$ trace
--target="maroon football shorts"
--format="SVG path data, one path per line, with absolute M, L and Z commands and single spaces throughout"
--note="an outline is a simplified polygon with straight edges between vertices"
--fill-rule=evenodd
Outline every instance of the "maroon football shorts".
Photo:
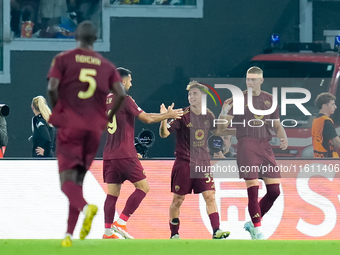
M 172 170 L 171 179 L 171 192 L 178 195 L 182 195 L 191 194 L 193 190 L 195 194 L 203 193 L 202 192 L 210 190 L 215 190 L 214 180 L 210 173 L 204 173 L 200 176 L 204 176 L 204 178 L 193 178 L 196 174 L 190 173 L 190 171 L 195 171 L 195 166 L 191 165 L 190 167 L 190 162 L 177 158 L 176 159 Z M 198 164 L 201 166 L 210 166 L 210 161 L 200 161 Z
M 77 129 L 73 129 L 59 128 L 57 132 L 57 152 L 56 154 L 58 159 L 59 171 L 60 172 L 71 169 L 85 168 L 87 171 L 96 155 L 97 150 L 101 139 L 102 130 L 96 131 L 92 131 Z
M 280 171 L 276 164 L 275 157 L 270 144 L 267 139 L 259 139 L 248 137 L 243 137 L 238 140 L 237 149 L 237 162 L 239 173 L 240 178 L 248 179 L 269 178 L 281 178 Z
M 127 180 L 133 183 L 140 181 L 146 178 L 143 168 L 138 158 L 137 157 L 133 158 L 127 158 L 119 159 L 103 160 L 103 178 L 105 183 L 112 184 L 120 184 Z

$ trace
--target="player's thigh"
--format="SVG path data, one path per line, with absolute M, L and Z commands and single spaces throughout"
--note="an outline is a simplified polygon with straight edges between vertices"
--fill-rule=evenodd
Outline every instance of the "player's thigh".
M 260 166 L 263 162 L 263 158 L 257 144 L 255 143 L 260 139 L 246 138 L 248 137 L 239 139 L 238 144 L 237 163 L 239 171 L 239 176 L 240 178 L 249 179 L 257 179 L 259 176 L 259 168 Z
M 118 159 L 113 159 L 109 160 L 103 160 L 103 179 L 105 183 L 110 184 L 121 184 L 126 180 L 123 175 L 123 170 L 124 168 L 125 167 L 120 165 L 120 160 Z
M 108 184 L 107 183 L 108 193 L 109 195 L 119 197 L 121 188 L 121 184 L 117 184 L 112 183 Z
M 202 178 L 193 178 L 192 181 L 192 187 L 195 194 L 204 193 L 202 192 L 209 191 L 214 192 L 215 190 L 215 185 L 213 175 L 211 172 L 205 172 L 207 173 L 203 173 L 203 175 L 199 176 Z M 204 168 L 202 169 L 209 169 L 210 165 L 211 167 L 210 161 L 201 161 L 197 163 Z
M 83 154 L 84 162 L 84 166 L 86 170 L 90 168 L 91 164 L 93 161 L 95 157 L 100 143 L 102 132 L 101 130 L 96 130 L 98 131 L 87 131 L 85 137 L 84 136 Z
M 272 148 L 269 142 L 268 142 L 264 144 L 263 145 L 261 149 L 263 152 L 264 162 L 262 167 L 262 171 L 259 174 L 259 175 L 262 179 L 267 178 L 273 179 L 277 179 L 281 178 L 280 167 L 278 167 L 276 161 L 275 156 L 273 152 Z
M 259 180 L 257 179 L 245 179 L 246 187 L 249 188 L 255 186 L 259 186 Z
M 141 185 L 144 185 L 144 188 L 148 188 L 148 184 L 146 180 L 146 178 L 145 171 L 140 161 L 137 157 L 133 157 L 135 158 L 124 159 L 125 163 L 124 162 L 125 168 L 125 175 L 127 180 L 134 184 L 141 181 L 145 180 Z
M 178 160 L 176 159 L 172 170 L 171 177 L 171 192 L 178 195 L 182 196 L 188 194 L 190 194 L 192 190 L 192 181 L 193 181 L 190 177 L 190 164 L 188 161 L 184 161 Z
M 76 170 L 80 166 L 84 166 L 83 159 L 83 142 L 82 144 L 84 132 L 80 130 L 66 129 L 59 128 L 57 134 L 57 151 L 56 156 L 57 154 L 59 168 L 59 172 L 63 172 L 63 171 L 72 169 Z

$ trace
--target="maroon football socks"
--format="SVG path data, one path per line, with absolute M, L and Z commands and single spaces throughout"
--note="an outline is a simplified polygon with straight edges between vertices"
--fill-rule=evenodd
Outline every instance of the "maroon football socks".
M 169 223 L 171 234 L 171 236 L 173 236 L 177 234 L 179 234 L 179 229 L 180 223 L 179 218 L 175 218 L 173 219 L 169 222 Z
M 78 185 L 71 181 L 65 181 L 63 184 L 61 189 L 65 194 L 68 198 L 71 206 L 78 209 L 78 211 L 82 211 L 84 207 L 87 203 L 84 198 L 83 195 L 82 186 Z
M 215 212 L 210 214 L 209 215 L 210 222 L 213 230 L 214 231 L 218 230 L 220 225 L 219 216 L 218 212 Z
M 135 189 L 135 191 L 131 194 L 126 203 L 125 207 L 120 216 L 121 219 L 125 221 L 127 221 L 130 216 L 132 215 L 139 206 L 143 199 L 145 198 L 146 194 L 145 192 L 139 189 Z
M 266 195 L 261 199 L 259 203 L 261 210 L 261 215 L 262 217 L 269 211 L 272 206 L 274 202 L 280 194 L 280 184 L 268 184 L 267 186 L 266 184 L 267 191 Z
M 105 224 L 105 228 L 111 228 L 111 225 L 113 222 L 114 217 L 116 208 L 116 204 L 118 197 L 107 194 L 107 197 L 104 204 L 104 212 Z
M 67 228 L 67 233 L 73 235 L 74 230 L 79 216 L 80 211 L 76 208 L 69 205 L 69 214 Z
M 258 192 L 259 186 L 252 186 L 247 189 L 248 195 L 248 209 L 252 222 L 255 227 L 261 226 L 261 209 L 258 200 Z

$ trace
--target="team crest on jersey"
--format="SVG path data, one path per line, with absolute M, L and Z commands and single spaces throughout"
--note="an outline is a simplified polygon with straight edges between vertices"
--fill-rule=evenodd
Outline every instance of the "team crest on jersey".
M 204 137 L 204 131 L 201 129 L 197 129 L 199 130 L 196 130 L 195 134 L 195 138 L 198 140 L 202 140 Z
M 176 185 L 175 188 L 176 191 L 178 192 L 180 190 L 180 186 Z
M 267 100 L 263 103 L 268 107 L 272 106 L 271 105 L 271 103 Z

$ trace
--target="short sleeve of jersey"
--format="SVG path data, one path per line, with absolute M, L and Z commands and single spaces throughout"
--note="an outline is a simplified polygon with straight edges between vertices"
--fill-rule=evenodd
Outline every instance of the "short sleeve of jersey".
M 56 55 L 52 61 L 48 74 L 47 78 L 49 79 L 53 77 L 54 78 L 56 78 L 60 80 L 62 77 L 62 66 L 61 61 L 62 63 L 61 55 Z
M 324 125 L 323 133 L 323 137 L 327 140 L 329 140 L 334 138 L 338 135 L 337 134 L 334 127 L 333 123 L 329 120 L 325 120 Z
M 167 126 L 169 132 L 171 133 L 179 129 L 180 129 L 180 119 L 172 119 L 168 121 Z
M 135 103 L 135 101 L 129 96 L 128 96 L 125 98 L 126 110 L 127 111 L 132 115 L 136 117 L 137 116 L 142 112 L 144 111 Z

